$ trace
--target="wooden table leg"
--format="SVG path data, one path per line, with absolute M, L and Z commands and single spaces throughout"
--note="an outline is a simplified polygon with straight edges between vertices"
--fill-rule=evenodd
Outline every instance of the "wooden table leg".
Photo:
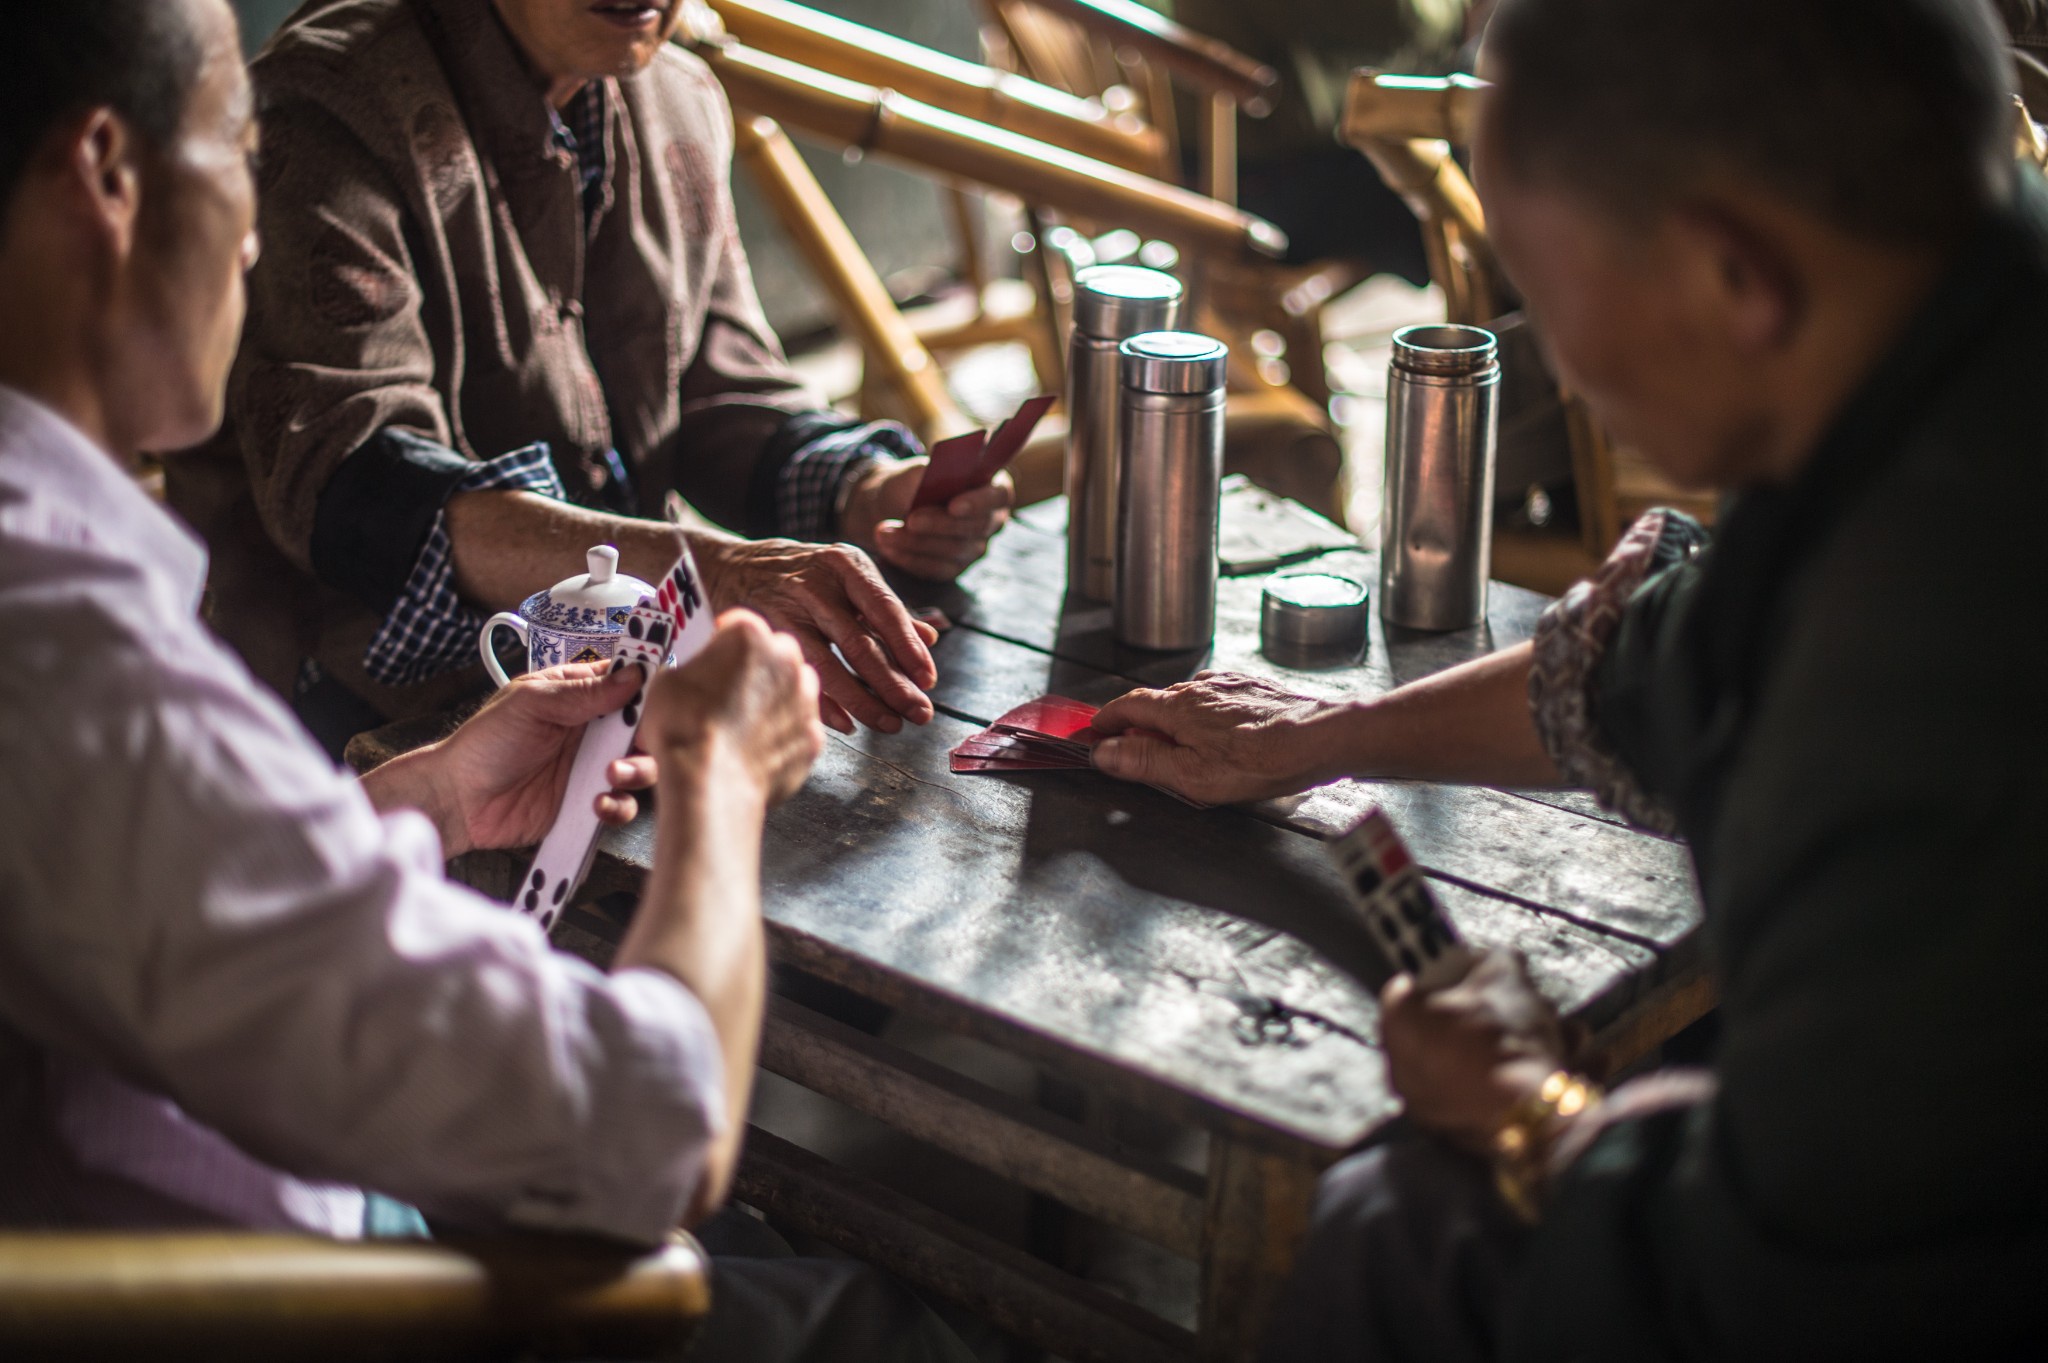
M 1216 1138 L 1211 1149 L 1201 1274 L 1201 1297 L 1198 1321 L 1198 1353 L 1205 1363 L 1239 1363 L 1252 1357 L 1274 1301 L 1291 1268 L 1302 1236 L 1307 1228 L 1319 1166 L 1304 1156 L 1279 1155 Z

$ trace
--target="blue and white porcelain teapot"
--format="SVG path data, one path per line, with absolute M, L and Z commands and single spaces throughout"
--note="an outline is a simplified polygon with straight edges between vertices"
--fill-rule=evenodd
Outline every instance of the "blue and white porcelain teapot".
M 484 666 L 499 688 L 510 683 L 492 644 L 497 630 L 502 627 L 515 631 L 527 649 L 529 670 L 539 670 L 566 662 L 604 662 L 611 658 L 628 615 L 643 597 L 654 596 L 654 589 L 643 581 L 617 572 L 619 554 L 615 546 L 603 545 L 587 551 L 588 572 L 563 581 L 524 600 L 517 613 L 500 612 L 485 623 L 478 641 Z

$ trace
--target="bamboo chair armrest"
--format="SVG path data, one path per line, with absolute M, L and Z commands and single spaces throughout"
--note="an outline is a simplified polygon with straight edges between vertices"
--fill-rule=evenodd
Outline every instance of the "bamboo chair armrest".
M 1353 72 L 1347 87 L 1346 106 L 1340 123 L 1339 140 L 1359 150 L 1369 141 L 1442 140 L 1464 147 L 1471 143 L 1480 96 L 1490 84 L 1465 74 L 1440 78 L 1393 74 L 1364 69 Z
M 727 35 L 750 48 L 853 81 L 895 91 L 960 116 L 1059 145 L 1138 173 L 1157 176 L 1169 171 L 1165 142 L 1156 130 L 1107 111 L 1099 104 L 1017 75 L 970 62 L 787 0 L 706 0 Z M 694 35 L 701 41 L 714 35 L 701 32 Z
M 1271 112 L 1280 83 L 1277 71 L 1221 42 L 1182 26 L 1134 0 L 1029 0 L 1033 4 L 1117 46 L 1131 48 L 1147 60 L 1165 68 L 1201 94 L 1229 96 L 1248 116 L 1263 117 Z
M 164 1360 L 410 1360 L 549 1358 L 669 1359 L 678 1357 L 710 1305 L 708 1260 L 694 1240 L 680 1233 L 659 1251 L 637 1255 L 615 1245 L 567 1237 L 509 1236 L 448 1241 L 343 1243 L 308 1237 L 230 1233 L 64 1233 L 0 1233 L 0 1357 L 58 1360 L 131 1357 Z
M 1206 251 L 1232 257 L 1276 258 L 1286 254 L 1286 237 L 1278 228 L 1230 205 L 1068 150 L 980 123 L 721 38 L 711 42 L 685 37 L 680 39 L 707 62 L 737 110 L 769 117 L 795 132 L 898 161 L 946 178 L 1002 189 L 1057 211 L 1125 227 L 1169 240 L 1186 252 Z

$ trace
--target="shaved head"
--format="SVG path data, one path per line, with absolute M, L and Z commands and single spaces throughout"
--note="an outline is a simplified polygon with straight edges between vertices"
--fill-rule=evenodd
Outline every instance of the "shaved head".
M 1498 163 L 1515 174 L 1578 191 L 1635 221 L 1656 214 L 1701 176 L 1725 176 L 1751 184 L 1854 235 L 1904 245 L 1938 246 L 1955 240 L 1991 206 L 2008 196 L 2014 172 L 2012 75 L 2000 25 L 1986 0 L 1501 0 L 1485 39 L 1486 64 L 1498 81 Z

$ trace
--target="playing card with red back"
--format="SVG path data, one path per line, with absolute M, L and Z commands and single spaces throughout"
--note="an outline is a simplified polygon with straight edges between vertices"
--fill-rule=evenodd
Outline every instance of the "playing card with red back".
M 931 449 L 929 466 L 913 498 L 912 510 L 946 505 L 963 493 L 987 486 L 1015 458 L 1056 399 L 1051 395 L 1040 395 L 1025 402 L 1016 414 L 1001 424 L 992 437 L 983 430 L 942 441 Z
M 955 774 L 991 773 L 1031 771 L 1074 770 L 1088 765 L 1060 759 L 1019 757 L 1001 754 L 983 755 L 956 748 L 949 756 L 949 770 Z
M 986 729 L 962 741 L 949 755 L 949 770 L 955 774 L 997 774 L 1009 772 L 1092 769 L 1089 751 L 1103 737 L 1091 727 L 1099 708 L 1064 696 L 1048 695 L 1011 709 Z M 1160 790 L 1196 808 L 1207 807 L 1176 792 Z M 1131 735 L 1162 737 L 1145 730 L 1131 730 Z
M 1049 394 L 1035 397 L 1026 401 L 1015 415 L 998 427 L 989 440 L 978 470 L 976 486 L 986 486 L 1015 459 L 1028 441 L 1032 433 L 1057 399 Z
M 998 730 L 1019 730 L 1058 739 L 1092 743 L 1091 724 L 1099 711 L 1098 707 L 1057 695 L 1048 695 L 1015 707 L 1000 717 L 990 728 Z
M 977 482 L 987 442 L 986 432 L 976 431 L 940 442 L 930 449 L 928 466 L 913 498 L 912 510 L 945 505 L 956 497 L 985 483 Z
M 961 742 L 953 751 L 957 755 L 976 758 L 997 758 L 1008 761 L 1023 761 L 1076 769 L 1090 767 L 1089 750 L 1085 745 L 986 731 Z

